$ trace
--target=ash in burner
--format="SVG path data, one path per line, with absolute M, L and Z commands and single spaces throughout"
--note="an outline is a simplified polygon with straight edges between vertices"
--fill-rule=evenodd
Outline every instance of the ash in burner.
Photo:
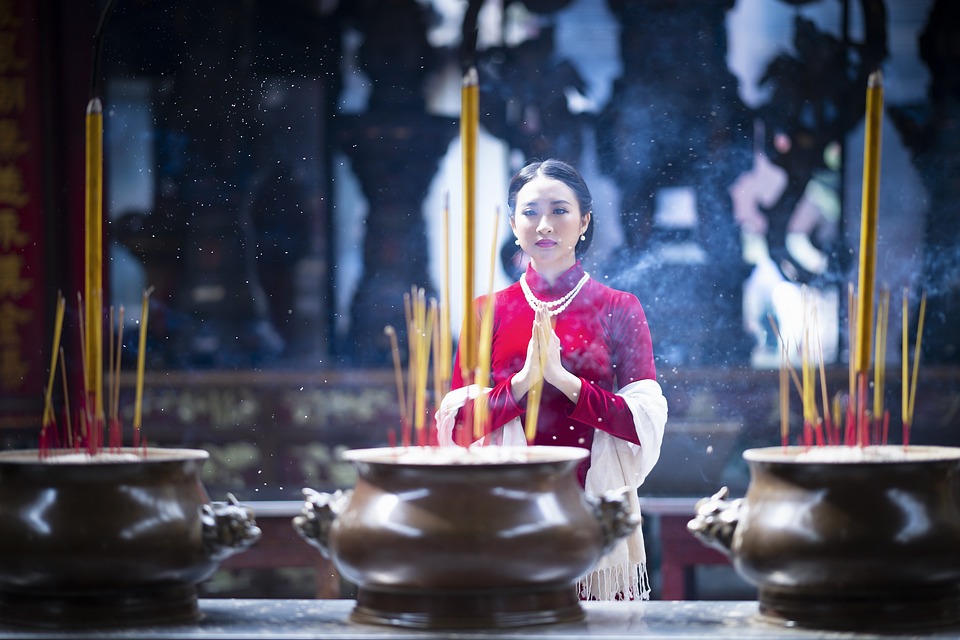
M 61 455 L 53 455 L 42 458 L 43 462 L 49 464 L 58 464 L 67 463 L 71 464 L 82 463 L 109 463 L 136 462 L 141 460 L 141 456 L 133 453 L 122 453 L 100 452 L 91 455 L 85 452 L 79 452 Z
M 489 446 L 468 448 L 456 447 L 398 447 L 375 449 L 361 449 L 344 452 L 344 459 L 376 463 L 388 463 L 443 466 L 453 465 L 520 464 L 578 459 L 588 455 L 587 450 L 568 447 L 548 447 L 544 446 L 528 447 Z

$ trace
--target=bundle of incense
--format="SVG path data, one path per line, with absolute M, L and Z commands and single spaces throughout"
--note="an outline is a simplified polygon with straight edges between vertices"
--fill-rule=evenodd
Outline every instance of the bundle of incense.
M 107 370 L 109 377 L 105 406 L 98 412 L 95 400 L 96 394 L 89 391 L 89 386 L 104 378 L 104 363 L 99 363 L 99 373 L 89 370 L 93 362 L 89 357 L 89 351 L 87 319 L 84 310 L 90 307 L 85 305 L 82 295 L 78 292 L 77 297 L 80 355 L 83 366 L 81 379 L 83 386 L 79 395 L 78 419 L 75 425 L 71 419 L 70 398 L 63 347 L 60 347 L 66 302 L 62 295 L 58 296 L 50 369 L 44 399 L 44 409 L 39 438 L 39 455 L 44 458 L 53 447 L 85 448 L 88 455 L 99 455 L 104 447 L 106 430 L 106 444 L 112 452 L 123 448 L 123 434 L 119 403 L 125 309 L 122 305 L 116 310 L 110 306 L 108 317 L 109 325 Z M 141 413 L 144 372 L 145 340 L 148 312 L 146 301 L 153 287 L 144 292 L 144 308 L 141 315 L 141 333 L 136 384 L 137 396 L 134 417 L 134 446 L 141 446 L 146 454 L 146 442 L 141 433 Z M 65 407 L 65 428 L 61 434 L 56 428 L 52 397 L 58 362 L 60 367 Z
M 416 441 L 419 446 L 426 446 L 426 396 L 432 338 L 432 324 L 433 316 L 427 313 L 428 308 L 424 289 L 420 288 L 417 292 L 414 308 L 415 384 L 414 428 L 416 436 Z
M 408 413 L 404 388 L 402 367 L 400 359 L 399 349 L 395 327 L 388 325 L 383 330 L 390 340 L 395 380 L 397 391 L 398 403 L 401 425 L 401 441 L 406 447 L 409 443 L 409 428 Z M 388 432 L 388 440 L 391 446 L 396 445 L 396 438 L 395 433 L 391 428 Z

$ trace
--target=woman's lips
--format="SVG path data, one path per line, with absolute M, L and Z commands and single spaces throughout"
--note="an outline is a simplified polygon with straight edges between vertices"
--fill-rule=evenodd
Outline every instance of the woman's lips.
M 536 246 L 543 248 L 547 248 L 555 246 L 557 244 L 556 241 L 551 240 L 547 239 L 543 239 L 536 242 Z

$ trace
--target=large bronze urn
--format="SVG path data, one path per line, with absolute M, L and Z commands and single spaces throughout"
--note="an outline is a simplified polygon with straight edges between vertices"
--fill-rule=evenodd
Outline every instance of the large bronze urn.
M 210 503 L 199 476 L 208 453 L 201 450 L 149 448 L 120 450 L 92 455 L 75 451 L 13 451 L 0 452 L 0 623 L 59 628 L 148 625 L 199 619 L 196 584 L 210 576 L 221 560 L 254 544 L 261 536 L 250 511 L 235 502 Z
M 639 525 L 639 517 L 630 513 L 623 493 L 589 499 L 578 484 L 575 467 L 590 452 L 575 447 L 537 447 L 433 448 L 384 448 L 347 451 L 343 456 L 357 468 L 358 480 L 351 491 L 326 494 L 305 489 L 307 500 L 294 525 L 302 536 L 332 560 L 342 576 L 358 586 L 357 604 L 351 615 L 353 621 L 417 628 L 498 628 L 579 620 L 583 615 L 575 585 L 612 545 Z
M 707 544 L 729 555 L 738 573 L 757 586 L 760 614 L 769 621 L 815 628 L 883 631 L 960 625 L 960 449 L 951 447 L 892 446 L 778 447 L 746 450 L 743 454 L 752 475 L 745 497 L 731 501 L 725 489 L 698 504 L 696 517 L 687 525 L 691 532 Z

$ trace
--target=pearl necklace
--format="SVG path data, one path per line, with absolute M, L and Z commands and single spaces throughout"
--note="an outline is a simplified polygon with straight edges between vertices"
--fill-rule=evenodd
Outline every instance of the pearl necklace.
M 562 297 L 552 301 L 544 301 L 539 299 L 534 295 L 527 282 L 524 274 L 520 279 L 520 284 L 527 302 L 535 312 L 539 309 L 545 309 L 550 317 L 555 316 L 559 314 L 567 308 L 590 278 L 590 274 L 585 272 L 583 276 L 572 290 Z

